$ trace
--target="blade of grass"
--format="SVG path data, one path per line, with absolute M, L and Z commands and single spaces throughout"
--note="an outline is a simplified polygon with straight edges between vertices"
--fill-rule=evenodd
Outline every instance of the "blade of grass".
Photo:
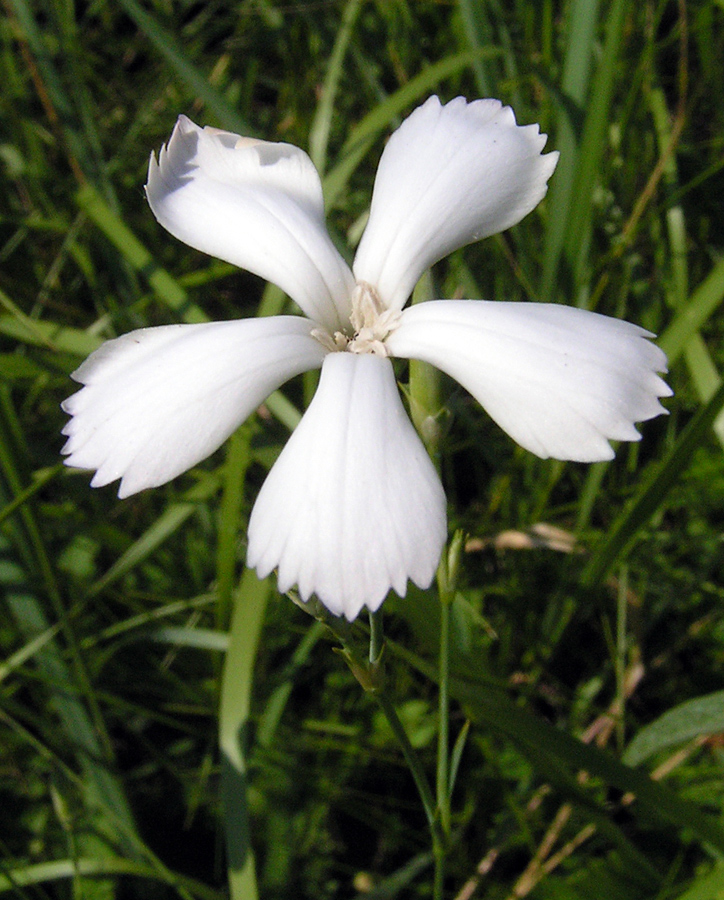
M 223 489 L 219 509 L 218 532 L 216 555 L 216 588 L 217 594 L 216 625 L 219 630 L 224 630 L 228 627 L 238 560 L 238 550 L 242 503 L 247 469 L 250 462 L 250 444 L 253 428 L 250 423 L 246 423 L 232 437 L 227 445 L 226 459 L 223 469 Z
M 724 405 L 724 384 L 722 384 L 708 403 L 701 408 L 688 424 L 662 462 L 655 469 L 652 475 L 606 533 L 606 537 L 595 551 L 582 574 L 582 584 L 593 585 L 601 582 L 615 563 L 623 561 L 643 529 L 654 514 L 662 508 L 669 492 L 686 469 L 694 453 L 706 439 L 707 432 Z
M 573 284 L 577 303 L 584 306 L 586 297 L 580 294 L 586 275 L 592 228 L 595 187 L 600 175 L 611 118 L 611 103 L 619 69 L 619 58 L 628 7 L 626 0 L 614 0 L 608 14 L 603 50 L 590 91 L 585 121 L 580 146 L 579 159 L 571 202 L 564 248 L 573 272 Z
M 305 633 L 302 639 L 292 655 L 290 662 L 284 671 L 282 683 L 278 686 L 267 701 L 259 721 L 256 733 L 256 742 L 261 747 L 270 747 L 287 703 L 290 698 L 296 676 L 308 661 L 312 650 L 328 631 L 323 622 L 316 620 Z
M 326 167 L 327 151 L 334 107 L 345 57 L 362 4 L 362 0 L 348 0 L 344 10 L 332 53 L 330 58 L 317 109 L 311 125 L 309 137 L 310 156 L 321 177 Z
M 113 565 L 109 570 L 88 589 L 87 597 L 94 596 L 125 575 L 142 562 L 167 539 L 198 509 L 199 505 L 213 497 L 220 489 L 222 479 L 215 473 L 204 473 L 196 485 L 187 491 L 181 501 L 171 504 L 157 520 L 129 548 Z
M 703 327 L 720 306 L 724 298 L 724 259 L 720 259 L 713 267 L 707 276 L 694 291 L 685 306 L 677 312 L 674 318 L 657 342 L 666 353 L 670 364 L 674 363 L 681 354 L 687 341 Z
M 119 844 L 131 858 L 138 857 L 135 825 L 123 788 L 110 769 L 102 763 L 105 754 L 94 723 L 88 714 L 73 676 L 64 661 L 55 639 L 38 646 L 33 658 L 50 693 L 49 706 L 56 714 L 74 751 L 83 775 L 83 794 L 90 818 L 95 821 L 98 834 L 79 835 L 80 846 L 90 853 L 102 853 L 107 847 L 108 840 Z M 25 572 L 13 559 L 12 545 L 0 534 L 0 581 L 7 606 L 23 639 L 31 644 L 47 636 L 52 630 L 44 611 L 42 601 L 30 590 Z
M 183 889 L 183 896 L 200 898 L 198 900 L 224 900 L 225 894 L 187 876 L 174 873 L 169 878 L 154 868 L 126 859 L 107 855 L 103 857 L 85 857 L 24 865 L 19 865 L 0 874 L 0 892 L 16 891 L 20 888 L 57 882 L 80 875 L 90 878 L 100 878 L 104 876 L 129 876 L 160 881 L 178 889 Z
M 574 182 L 580 163 L 579 142 L 597 36 L 599 0 L 575 0 L 570 7 L 568 15 L 568 37 L 557 119 L 556 148 L 561 153 L 547 199 L 548 221 L 541 292 L 542 299 L 549 302 L 553 297 L 560 256 L 564 245 L 572 203 Z
M 636 766 L 661 751 L 702 736 L 721 733 L 724 722 L 724 691 L 719 691 L 691 699 L 669 710 L 654 721 L 639 730 L 629 744 L 623 756 L 623 761 L 628 765 Z
M 197 305 L 190 301 L 187 293 L 171 275 L 156 263 L 152 255 L 136 237 L 122 220 L 91 186 L 85 186 L 76 194 L 76 203 L 105 235 L 134 269 L 145 277 L 158 299 L 179 315 L 182 320 L 189 323 L 208 322 L 208 317 Z
M 9 521 L 6 534 L 0 534 L 0 549 L 4 558 L 1 578 L 4 582 L 6 601 L 24 641 L 32 641 L 51 629 L 43 606 L 50 603 L 55 613 L 61 633 L 70 652 L 70 665 L 66 665 L 57 640 L 48 643 L 35 655 L 35 661 L 50 690 L 50 702 L 63 726 L 85 774 L 86 791 L 85 800 L 90 813 L 98 822 L 99 832 L 118 839 L 131 856 L 136 856 L 139 839 L 123 786 L 107 765 L 110 743 L 91 682 L 85 667 L 73 627 L 67 616 L 41 529 L 34 515 L 29 496 Z M 4 504 L 22 494 L 22 478 L 16 456 L 20 431 L 9 392 L 2 389 L 0 397 L 0 503 Z M 30 589 L 30 582 L 38 586 L 38 590 Z
M 223 128 L 248 137 L 256 137 L 255 132 L 252 128 L 213 86 L 205 75 L 193 64 L 176 39 L 149 13 L 134 0 L 119 0 L 120 4 L 142 32 L 169 63 L 172 68 L 193 94 L 201 98 Z
M 679 828 L 688 828 L 700 839 L 724 850 L 724 827 L 712 816 L 707 814 L 695 804 L 680 797 L 660 783 L 651 779 L 646 773 L 625 765 L 611 754 L 591 744 L 584 743 L 566 732 L 551 725 L 526 710 L 488 682 L 475 678 L 453 678 L 450 682 L 451 696 L 462 704 L 470 719 L 505 735 L 524 751 L 535 768 L 540 752 L 548 777 L 558 784 L 558 773 L 585 771 L 624 792 L 631 792 L 636 796 L 639 806 L 631 808 L 655 820 L 668 822 Z M 436 681 L 436 666 L 388 639 L 387 644 L 393 652 L 431 680 Z M 566 776 L 566 781 L 575 797 L 580 797 L 578 789 Z M 586 796 L 585 803 L 587 810 L 594 801 Z
M 97 349 L 102 340 L 94 334 L 76 329 L 59 325 L 53 322 L 35 320 L 27 315 L 0 289 L 0 303 L 10 314 L 0 316 L 0 333 L 17 341 L 34 346 L 43 347 L 56 352 L 66 352 L 80 357 L 85 356 Z
M 219 741 L 221 754 L 222 792 L 230 892 L 232 900 L 255 900 L 257 893 L 254 859 L 250 836 L 247 805 L 246 748 L 255 658 L 270 590 L 269 581 L 259 581 L 253 572 L 246 570 L 242 576 L 236 595 L 222 679 L 219 730 Z
M 666 210 L 666 223 L 670 251 L 668 255 L 670 272 L 667 291 L 670 305 L 679 310 L 686 308 L 689 295 L 688 242 L 683 206 L 671 203 Z M 721 382 L 721 377 L 705 343 L 699 333 L 695 333 L 684 343 L 683 352 L 689 372 L 700 399 L 705 402 L 711 399 Z M 650 102 L 660 151 L 663 157 L 664 152 L 672 143 L 670 119 L 663 89 L 657 88 L 651 91 Z M 664 185 L 670 197 L 678 185 L 678 173 L 676 156 L 674 152 L 665 158 L 663 177 Z M 713 422 L 713 429 L 720 442 L 724 445 L 724 416 L 720 416 Z
M 458 0 L 458 5 L 467 42 L 471 49 L 478 50 L 492 44 L 491 29 L 485 4 L 478 0 Z M 484 59 L 476 59 L 471 65 L 474 75 L 479 96 L 484 98 L 496 96 L 496 92 L 492 86 L 496 83 L 495 73 L 490 73 Z

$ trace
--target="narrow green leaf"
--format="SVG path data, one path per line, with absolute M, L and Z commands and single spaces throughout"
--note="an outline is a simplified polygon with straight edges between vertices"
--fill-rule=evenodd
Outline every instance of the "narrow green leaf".
M 677 896 L 676 900 L 724 900 L 724 863 L 718 862 L 705 874 L 699 876 L 687 890 Z
M 667 355 L 670 365 L 677 360 L 688 340 L 700 330 L 717 310 L 724 299 L 724 257 L 717 262 L 704 280 L 694 291 L 685 307 L 677 312 L 673 320 L 657 342 Z
M 219 740 L 221 752 L 222 796 L 231 900 L 255 900 L 257 893 L 254 860 L 250 838 L 246 795 L 247 787 L 245 755 L 255 659 L 270 590 L 269 581 L 259 581 L 253 572 L 245 570 L 236 593 L 228 646 L 222 679 L 219 730 Z
M 309 140 L 310 156 L 321 176 L 326 168 L 327 151 L 337 91 L 342 73 L 345 56 L 363 0 L 348 0 L 344 10 L 322 88 L 320 99 L 310 130 Z
M 640 730 L 629 744 L 622 758 L 627 765 L 636 766 L 648 759 L 656 753 L 700 736 L 724 732 L 724 691 L 719 691 L 687 701 L 669 710 L 656 720 Z
M 122 220 L 92 187 L 86 185 L 76 194 L 76 201 L 79 206 L 106 236 L 133 268 L 144 276 L 158 298 L 167 306 L 175 311 L 184 322 L 195 323 L 208 321 L 208 316 L 196 305 L 190 301 L 187 293 L 171 275 L 156 263 L 152 255 L 141 243 Z
M 468 735 L 470 728 L 470 721 L 466 720 L 458 735 L 452 750 L 450 764 L 449 787 L 449 796 L 451 799 L 454 790 L 462 754 L 466 744 Z
M 274 738 L 279 723 L 292 692 L 296 676 L 307 662 L 314 647 L 328 632 L 325 624 L 317 620 L 312 623 L 292 655 L 289 665 L 283 673 L 283 679 L 266 703 L 265 707 L 258 724 L 256 735 L 257 744 L 262 747 L 270 746 Z
M 607 145 L 611 117 L 610 110 L 614 87 L 619 70 L 619 57 L 628 7 L 626 0 L 614 0 L 608 14 L 603 50 L 595 75 L 586 107 L 586 117 L 580 147 L 579 159 L 567 223 L 565 249 L 574 273 L 574 286 L 577 291 L 583 280 L 588 260 L 596 183 L 600 179 L 601 166 Z
M 538 752 L 542 752 L 569 770 L 583 770 L 624 792 L 632 792 L 649 816 L 665 820 L 680 828 L 690 828 L 699 839 L 710 843 L 724 851 L 724 829 L 718 821 L 694 804 L 682 799 L 663 785 L 652 780 L 647 774 L 623 764 L 611 754 L 584 743 L 538 719 L 512 702 L 504 694 L 454 680 L 450 690 L 466 707 L 473 719 L 483 722 L 508 736 L 518 744 L 530 751 L 530 758 L 535 766 Z
M 393 900 L 419 876 L 434 864 L 434 855 L 430 852 L 417 855 L 391 875 L 374 886 L 371 890 L 356 895 L 355 900 Z
M 59 463 L 51 468 L 47 468 L 34 473 L 33 480 L 29 486 L 15 495 L 14 499 L 0 510 L 0 524 L 11 516 L 39 491 L 54 478 L 64 470 L 64 463 Z
M 457 0 L 466 39 L 471 49 L 478 50 L 492 43 L 491 27 L 487 13 L 486 4 L 481 0 Z M 495 74 L 489 72 L 484 59 L 476 59 L 471 66 L 474 73 L 479 96 L 483 98 L 497 96 L 493 86 L 495 82 Z
M 88 596 L 93 596 L 130 571 L 144 560 L 179 528 L 196 510 L 199 504 L 211 498 L 220 489 L 220 478 L 216 473 L 204 475 L 194 487 L 187 491 L 183 500 L 169 506 L 150 528 L 138 539 L 129 548 L 100 579 L 95 582 L 88 590 Z
M 724 405 L 724 383 L 706 405 L 702 407 L 688 424 L 664 459 L 655 469 L 653 474 L 643 486 L 607 532 L 606 536 L 593 555 L 582 574 L 582 583 L 588 585 L 600 582 L 614 563 L 622 561 L 631 548 L 641 530 L 655 513 L 664 503 L 669 492 L 686 469 L 695 451 L 705 440 L 709 429 Z
M 0 892 L 16 891 L 21 888 L 69 879 L 79 876 L 93 878 L 108 876 L 132 876 L 164 882 L 179 890 L 184 897 L 195 897 L 201 900 L 224 900 L 226 894 L 214 890 L 206 885 L 193 879 L 167 871 L 161 871 L 153 867 L 127 859 L 108 855 L 99 857 L 64 859 L 7 868 L 0 875 Z
M 216 553 L 216 580 L 217 600 L 216 623 L 220 630 L 227 629 L 238 562 L 239 533 L 241 525 L 241 513 L 246 473 L 250 460 L 250 443 L 252 435 L 253 425 L 247 422 L 233 434 L 226 446 L 226 459 L 223 469 L 223 490 L 219 507 L 218 534 Z
M 460 702 L 471 720 L 491 728 L 506 736 L 527 753 L 534 767 L 539 759 L 546 770 L 546 777 L 557 778 L 556 770 L 574 772 L 585 771 L 622 791 L 634 793 L 638 801 L 632 808 L 634 813 L 645 812 L 647 816 L 667 821 L 679 828 L 688 828 L 701 840 L 710 843 L 724 852 L 724 828 L 718 821 L 691 802 L 683 800 L 659 782 L 654 781 L 644 772 L 626 765 L 611 754 L 592 745 L 586 744 L 565 732 L 550 725 L 529 712 L 509 698 L 506 693 L 479 679 L 464 679 L 453 676 L 450 683 L 451 696 Z M 386 643 L 393 652 L 431 680 L 437 682 L 436 665 L 421 658 L 388 638 Z M 593 802 L 587 797 L 586 804 Z M 571 784 L 571 790 L 578 790 Z
M 254 137 L 256 133 L 239 114 L 213 86 L 205 75 L 193 64 L 176 39 L 150 14 L 134 0 L 120 0 L 120 4 L 155 47 L 166 59 L 191 92 L 202 99 L 223 128 L 245 136 Z
M 162 626 L 147 634 L 150 638 L 161 643 L 167 643 L 177 646 L 191 647 L 209 651 L 227 652 L 229 644 L 229 637 L 226 633 L 202 628 L 188 628 L 173 626 Z
M 53 322 L 37 320 L 28 316 L 20 310 L 6 294 L 0 290 L 0 303 L 10 314 L 0 315 L 0 333 L 22 343 L 45 348 L 59 352 L 67 352 L 81 357 L 89 354 L 99 346 L 102 340 L 94 334 L 59 325 Z
M 590 72 L 596 47 L 599 0 L 574 0 L 569 9 L 568 18 L 568 37 L 557 119 L 556 148 L 561 153 L 547 199 L 548 219 L 541 295 L 546 301 L 552 298 L 558 266 L 566 235 L 568 222 L 574 195 L 573 188 L 579 164 L 579 143 L 590 79 Z

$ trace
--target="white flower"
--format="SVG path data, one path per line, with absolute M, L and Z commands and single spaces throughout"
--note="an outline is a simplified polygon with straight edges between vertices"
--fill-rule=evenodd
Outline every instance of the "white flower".
M 292 145 L 252 140 L 180 119 L 168 143 L 150 163 L 147 197 L 156 218 L 172 234 L 193 247 L 247 269 L 279 285 L 298 305 L 305 315 L 140 329 L 103 345 L 72 376 L 85 386 L 62 405 L 72 417 L 65 428 L 67 465 L 94 470 L 93 487 L 121 479 L 119 498 L 166 482 L 210 455 L 271 392 L 299 372 L 322 367 L 317 394 L 264 482 L 250 518 L 248 562 L 262 578 L 277 568 L 280 592 L 297 585 L 305 602 L 313 592 L 332 613 L 354 619 L 363 607 L 377 610 L 390 588 L 404 596 L 408 578 L 424 589 L 432 580 L 446 536 L 445 498 L 438 476 L 400 401 L 390 356 L 428 361 L 460 382 L 517 442 L 539 456 L 590 462 L 613 457 L 609 440 L 639 440 L 634 424 L 664 412 L 657 398 L 672 393 L 656 373 L 666 371 L 666 358 L 640 327 L 578 309 L 533 303 L 435 300 L 403 309 L 416 282 L 428 267 L 455 249 L 516 224 L 541 201 L 558 153 L 541 154 L 546 139 L 535 125 L 518 127 L 512 111 L 494 100 L 440 102 L 434 96 L 410 115 L 385 146 L 376 178 L 368 223 L 351 271 L 325 231 L 320 179 L 307 154 Z

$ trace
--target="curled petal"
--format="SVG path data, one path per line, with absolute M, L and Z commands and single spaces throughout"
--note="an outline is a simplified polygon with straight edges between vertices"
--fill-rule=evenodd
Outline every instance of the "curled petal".
M 380 356 L 339 352 L 329 354 L 324 361 L 319 387 L 311 404 L 272 469 L 259 494 L 249 524 L 248 564 L 263 577 L 276 567 L 280 592 L 297 584 L 303 601 L 314 593 L 332 613 L 353 620 L 364 606 L 375 611 L 391 588 L 404 597 L 408 578 L 423 589 L 432 581 L 446 535 L 445 498 L 439 478 L 402 405 L 390 361 Z
M 609 440 L 640 440 L 634 424 L 666 412 L 657 399 L 673 393 L 656 372 L 666 372 L 666 356 L 647 339 L 653 335 L 633 324 L 575 308 L 549 304 L 446 300 L 425 302 L 404 310 L 399 328 L 385 342 L 391 355 L 428 361 L 457 380 L 520 445 L 541 457 L 588 462 L 613 458 Z
M 349 298 L 354 285 L 350 270 L 326 232 L 321 185 L 317 171 L 306 153 L 290 144 L 259 141 L 211 128 L 200 128 L 184 116 L 180 116 L 168 144 L 161 149 L 158 160 L 151 155 L 146 193 L 155 218 L 174 236 L 197 249 L 248 270 L 278 285 L 290 295 L 308 316 L 329 329 L 340 329 L 349 319 Z
M 369 221 L 356 255 L 354 270 L 357 279 L 375 285 L 387 308 L 401 309 L 421 274 L 434 263 L 461 246 L 509 228 L 530 212 L 546 194 L 548 181 L 556 165 L 558 153 L 540 154 L 546 142 L 537 125 L 517 126 L 513 111 L 496 100 L 478 100 L 468 104 L 462 96 L 442 106 L 437 97 L 432 97 L 408 117 L 388 141 L 381 158 L 375 182 Z
M 208 457 L 272 391 L 297 373 L 320 366 L 326 351 L 310 334 L 314 324 L 300 317 L 274 317 L 226 322 L 166 326 L 137 330 L 102 345 L 73 374 L 73 378 L 85 386 L 61 405 L 72 418 L 62 431 L 68 438 L 63 450 L 67 466 L 96 470 L 91 486 L 101 486 L 122 478 L 118 494 L 121 499 L 145 488 L 161 485 Z

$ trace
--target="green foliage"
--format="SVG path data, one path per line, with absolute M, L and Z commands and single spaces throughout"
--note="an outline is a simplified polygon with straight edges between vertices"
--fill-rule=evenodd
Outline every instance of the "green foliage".
M 514 447 L 462 390 L 413 367 L 399 372 L 418 419 L 429 423 L 450 503 L 450 525 L 469 534 L 458 581 L 443 618 L 438 597 L 415 590 L 386 602 L 384 672 L 400 724 L 429 781 L 452 785 L 446 897 L 715 900 L 724 890 L 722 526 L 724 504 L 722 354 L 724 119 L 719 86 L 724 63 L 724 5 L 719 1 L 525 0 L 353 0 L 307 3 L 164 0 L 6 0 L 1 20 L 0 261 L 0 892 L 17 897 L 250 898 L 430 897 L 433 871 L 426 816 L 392 728 L 340 657 L 331 631 L 244 571 L 245 525 L 256 491 L 303 408 L 308 387 L 293 381 L 206 463 L 166 487 L 123 501 L 59 465 L 61 401 L 74 389 L 68 374 L 104 339 L 140 326 L 276 313 L 289 301 L 254 277 L 192 251 L 159 229 L 142 196 L 148 155 L 167 139 L 180 112 L 199 122 L 307 146 L 322 171 L 332 233 L 342 247 L 359 238 L 382 141 L 406 113 L 429 93 L 497 96 L 513 105 L 519 122 L 539 122 L 562 157 L 546 201 L 516 229 L 454 254 L 421 283 L 420 294 L 560 301 L 631 319 L 659 334 L 671 361 L 669 417 L 644 425 L 641 445 L 621 447 L 613 464 L 591 466 L 543 462 Z M 440 624 L 449 632 L 449 771 L 436 758 Z M 367 627 L 359 622 L 343 638 L 366 653 Z

